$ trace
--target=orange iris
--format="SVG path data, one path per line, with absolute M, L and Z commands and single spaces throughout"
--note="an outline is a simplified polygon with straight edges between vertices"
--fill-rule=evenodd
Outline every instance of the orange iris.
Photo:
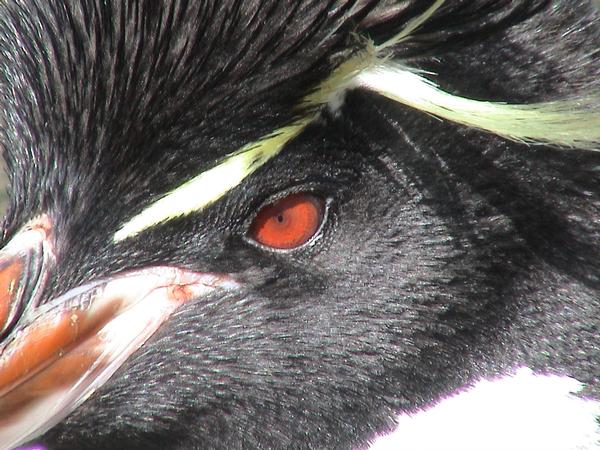
M 279 249 L 291 249 L 301 246 L 310 240 L 319 229 L 323 219 L 324 211 L 323 201 L 309 194 L 300 193 L 290 195 L 262 208 L 254 220 L 250 228 L 250 237 L 264 246 Z

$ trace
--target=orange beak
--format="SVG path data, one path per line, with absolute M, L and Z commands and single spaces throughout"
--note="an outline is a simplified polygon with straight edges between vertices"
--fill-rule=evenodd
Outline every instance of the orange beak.
M 61 421 L 109 379 L 127 358 L 144 344 L 178 307 L 187 302 L 203 297 L 217 289 L 234 289 L 238 286 L 232 279 L 219 275 L 194 272 L 167 266 L 153 267 L 120 274 L 114 277 L 89 282 L 51 300 L 43 300 L 42 294 L 48 275 L 55 265 L 51 226 L 45 217 L 31 223 L 18 233 L 0 253 L 0 449 L 9 449 L 34 439 Z

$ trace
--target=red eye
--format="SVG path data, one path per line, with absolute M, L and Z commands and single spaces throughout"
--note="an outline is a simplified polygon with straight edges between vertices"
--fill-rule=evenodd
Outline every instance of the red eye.
M 310 240 L 318 230 L 323 220 L 325 208 L 322 200 L 309 194 L 302 193 L 290 195 L 262 208 L 254 220 L 250 228 L 249 236 L 256 241 L 265 246 L 280 249 L 291 249 L 301 246 Z

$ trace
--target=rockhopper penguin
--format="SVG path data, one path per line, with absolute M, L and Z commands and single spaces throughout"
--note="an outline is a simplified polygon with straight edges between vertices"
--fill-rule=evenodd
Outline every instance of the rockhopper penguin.
M 508 449 L 598 449 L 600 402 L 600 14 L 593 0 L 0 0 L 0 143 L 10 179 L 10 205 L 2 226 L 0 260 L 0 448 L 89 449 Z

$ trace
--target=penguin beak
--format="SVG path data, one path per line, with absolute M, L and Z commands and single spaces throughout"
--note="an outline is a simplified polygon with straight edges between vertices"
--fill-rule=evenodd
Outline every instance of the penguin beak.
M 10 449 L 40 435 L 62 420 L 108 380 L 121 365 L 184 303 L 206 296 L 219 289 L 234 289 L 238 286 L 231 278 L 221 275 L 194 272 L 167 266 L 145 268 L 86 283 L 50 300 L 43 299 L 42 292 L 57 261 L 53 251 L 52 227 L 47 217 L 41 217 L 31 222 L 16 235 L 0 253 L 0 449 Z

